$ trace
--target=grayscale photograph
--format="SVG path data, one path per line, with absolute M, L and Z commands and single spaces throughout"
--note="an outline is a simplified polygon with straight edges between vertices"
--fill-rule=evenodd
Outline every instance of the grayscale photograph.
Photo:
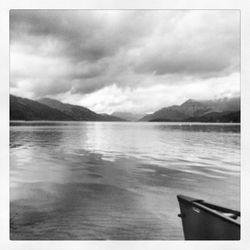
M 91 240 L 241 240 L 240 223 L 241 214 L 240 199 L 241 147 L 240 142 L 241 102 L 240 73 L 241 15 L 239 10 L 162 10 L 117 10 L 92 10 L 12 9 L 9 13 L 10 80 L 9 85 L 9 176 L 10 198 L 9 233 L 10 240 Z

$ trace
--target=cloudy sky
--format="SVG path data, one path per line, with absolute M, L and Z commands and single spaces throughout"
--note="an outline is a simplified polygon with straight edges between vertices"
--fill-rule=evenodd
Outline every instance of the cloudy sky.
M 124 111 L 149 113 L 163 107 L 175 104 L 179 104 L 190 98 L 197 99 L 205 99 L 240 96 L 240 11 L 203 11 L 199 10 L 187 11 L 127 11 L 108 10 L 98 11 L 77 10 L 73 11 L 31 10 L 11 10 L 10 15 L 10 93 L 20 96 L 35 99 L 43 97 L 51 97 L 62 101 L 87 107 L 97 112 L 111 113 L 115 111 Z

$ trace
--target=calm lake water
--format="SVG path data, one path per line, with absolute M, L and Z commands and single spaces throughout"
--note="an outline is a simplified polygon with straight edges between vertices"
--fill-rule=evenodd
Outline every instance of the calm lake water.
M 203 199 L 209 202 L 235 209 L 240 210 L 240 125 L 223 124 L 142 123 L 116 122 L 11 122 L 10 131 L 10 239 L 93 240 L 103 239 L 112 240 L 169 240 L 184 239 L 182 229 L 181 219 L 177 216 L 180 211 L 176 195 L 181 194 Z

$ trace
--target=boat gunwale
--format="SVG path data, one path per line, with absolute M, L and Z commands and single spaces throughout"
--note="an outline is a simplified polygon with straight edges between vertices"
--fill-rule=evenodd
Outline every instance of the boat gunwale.
M 240 223 L 234 219 L 227 216 L 222 213 L 224 212 L 219 212 L 214 209 L 209 208 L 208 206 L 210 205 L 215 207 L 218 209 L 226 210 L 226 211 L 237 214 L 240 216 L 240 212 L 233 210 L 225 208 L 208 203 L 204 202 L 204 204 L 202 204 L 203 202 L 203 200 L 195 199 L 186 199 L 186 197 L 182 195 L 178 195 L 179 202 L 184 202 L 196 207 L 200 208 L 202 210 L 218 217 L 222 219 L 235 225 L 236 226 L 240 227 Z M 189 198 L 188 196 L 187 198 Z
M 240 227 L 240 223 L 235 220 L 236 219 L 230 218 L 231 217 L 225 215 L 221 212 L 219 212 L 204 205 L 200 203 L 195 202 L 191 204 L 194 205 L 200 208 L 201 209 L 205 210 L 205 211 L 217 216 L 218 217 L 222 218 L 223 220 L 227 220 L 226 221 L 236 225 Z

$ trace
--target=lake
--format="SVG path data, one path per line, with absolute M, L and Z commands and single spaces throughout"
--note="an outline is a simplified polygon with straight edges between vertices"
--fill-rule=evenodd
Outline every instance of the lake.
M 10 238 L 14 240 L 95 240 L 103 239 L 108 240 L 184 240 L 181 219 L 177 216 L 180 211 L 176 195 L 181 194 L 203 199 L 208 202 L 235 209 L 240 211 L 240 124 L 196 124 L 174 123 L 112 122 L 11 122 L 10 131 Z

